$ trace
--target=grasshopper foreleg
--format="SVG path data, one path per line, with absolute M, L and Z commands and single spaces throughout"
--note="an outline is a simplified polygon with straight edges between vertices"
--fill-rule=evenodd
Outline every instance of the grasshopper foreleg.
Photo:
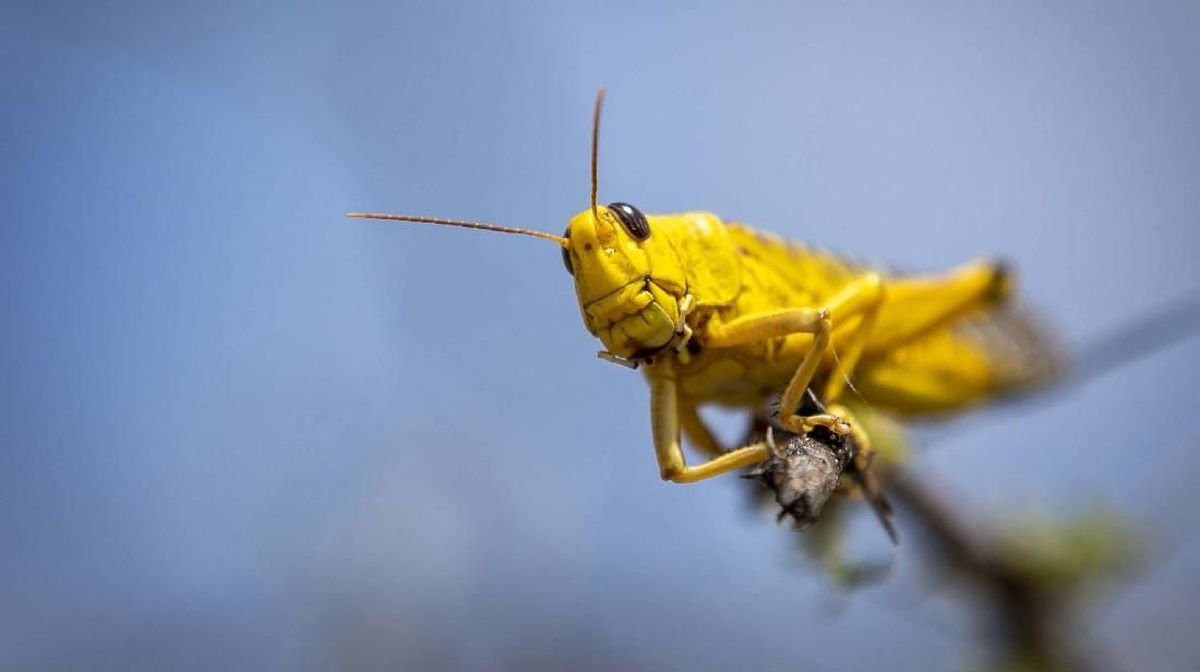
M 688 345 L 694 334 L 692 327 L 687 322 L 687 318 L 695 306 L 695 297 L 691 294 L 687 294 L 680 302 L 678 307 L 679 313 L 679 326 L 676 331 L 674 350 L 681 363 L 687 364 L 690 359 L 690 355 L 687 349 Z
M 762 442 L 723 453 L 698 466 L 687 466 L 680 442 L 681 417 L 674 366 L 670 360 L 664 360 L 652 366 L 648 375 L 651 391 L 651 408 L 653 437 L 656 455 L 662 478 L 679 483 L 691 483 L 764 461 L 769 456 L 768 447 Z M 685 418 L 689 413 L 694 416 L 695 410 L 684 411 Z M 715 438 L 711 447 L 716 447 Z

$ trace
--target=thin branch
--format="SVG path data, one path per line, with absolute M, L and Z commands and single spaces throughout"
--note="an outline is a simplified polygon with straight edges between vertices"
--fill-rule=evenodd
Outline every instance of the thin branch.
M 950 570 L 978 594 L 994 627 L 992 641 L 996 660 L 1006 669 L 1061 671 L 1081 671 L 1094 669 L 1072 645 L 1072 597 L 1095 570 L 1115 564 L 1106 556 L 1074 577 L 1055 570 L 1053 559 L 1043 560 L 1035 554 L 1015 553 L 1002 536 L 967 521 L 937 493 L 944 489 L 931 486 L 904 469 L 890 468 L 879 472 L 881 486 L 901 506 L 901 519 L 916 525 L 927 557 L 943 571 Z M 861 487 L 874 481 L 873 474 L 854 459 L 854 446 L 845 440 L 832 440 L 828 433 L 802 436 L 774 430 L 773 458 L 746 475 L 757 479 L 774 493 L 782 517 L 791 516 L 800 531 L 814 525 L 844 472 Z M 867 493 L 886 527 L 890 528 L 890 511 L 881 492 Z

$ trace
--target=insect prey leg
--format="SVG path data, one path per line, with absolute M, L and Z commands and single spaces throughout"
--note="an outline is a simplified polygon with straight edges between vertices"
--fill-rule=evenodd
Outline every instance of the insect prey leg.
M 834 404 L 829 407 L 831 412 L 845 419 L 851 424 L 850 438 L 855 447 L 855 452 L 848 472 L 856 485 L 859 495 L 870 504 L 881 524 L 894 544 L 900 540 L 891 519 L 893 512 L 891 505 L 884 493 L 879 480 L 871 469 L 874 456 L 868 434 L 854 416 L 850 409 L 840 404 Z
M 662 479 L 680 483 L 688 483 L 706 479 L 734 470 L 764 461 L 769 457 L 769 451 L 765 443 L 758 443 L 728 452 L 696 466 L 687 466 L 680 443 L 680 410 L 673 364 L 667 359 L 648 368 L 651 396 L 651 416 L 655 451 Z
M 853 282 L 830 300 L 826 306 L 836 324 L 845 324 L 846 319 L 856 314 L 862 317 L 848 338 L 848 344 L 836 362 L 839 370 L 829 377 L 822 392 L 821 398 L 824 403 L 836 403 L 850 380 L 868 341 L 874 332 L 885 297 L 884 280 L 877 274 L 868 274 Z

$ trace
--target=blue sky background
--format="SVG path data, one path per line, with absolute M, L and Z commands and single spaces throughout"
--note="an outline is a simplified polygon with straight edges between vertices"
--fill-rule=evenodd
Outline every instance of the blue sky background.
M 1200 7 L 1195 3 L 762 3 L 750 8 L 702 3 L 202 3 L 7 3 L 0 7 L 0 279 L 3 283 L 0 439 L 0 667 L 26 669 L 280 669 L 570 666 L 764 670 L 947 669 L 978 658 L 977 622 L 944 591 L 931 594 L 913 543 L 890 551 L 868 517 L 855 522 L 856 552 L 895 563 L 886 583 L 844 597 L 797 557 L 791 534 L 748 510 L 737 478 L 684 487 L 659 482 L 650 446 L 646 390 L 640 376 L 596 360 L 556 248 L 530 239 L 343 220 L 345 210 L 398 210 L 557 230 L 586 203 L 588 113 L 597 85 L 610 87 L 601 143 L 601 199 L 630 201 L 650 213 L 704 208 L 770 231 L 910 268 L 937 270 L 986 253 L 1014 259 L 1027 297 L 1073 343 L 1087 343 L 1200 287 Z M 1126 515 L 1151 541 L 1151 560 L 1136 581 L 1083 604 L 1093 645 L 1114 668 L 1180 668 L 1200 655 L 1187 626 L 1200 618 L 1200 521 L 1192 489 L 1200 462 L 1200 340 L 1191 339 L 1032 408 L 975 415 L 929 437 L 916 465 L 980 517 L 1106 507 Z M 731 437 L 741 421 L 724 414 L 714 420 Z

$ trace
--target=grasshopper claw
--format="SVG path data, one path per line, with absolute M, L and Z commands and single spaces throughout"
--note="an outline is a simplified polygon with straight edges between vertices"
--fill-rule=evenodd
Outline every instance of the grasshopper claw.
M 839 436 L 845 436 L 851 433 L 851 426 L 847 421 L 839 416 L 831 414 L 818 414 L 807 416 L 793 416 L 789 418 L 782 418 L 781 423 L 786 430 L 798 434 L 807 434 L 818 427 L 822 427 Z

